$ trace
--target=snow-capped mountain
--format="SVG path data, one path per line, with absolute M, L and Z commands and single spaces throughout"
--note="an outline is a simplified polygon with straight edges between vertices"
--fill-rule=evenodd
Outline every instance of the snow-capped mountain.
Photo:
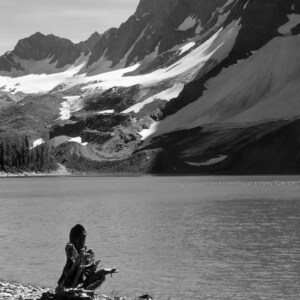
M 0 57 L 0 74 L 15 77 L 30 74 L 42 74 L 44 73 L 48 74 L 60 72 L 69 66 L 75 64 L 80 58 L 88 55 L 93 47 L 101 36 L 96 32 L 94 33 L 85 41 L 75 44 L 71 41 L 67 39 L 58 37 L 51 34 L 47 35 L 37 32 L 31 36 L 23 39 L 18 42 L 13 51 L 8 52 Z
M 100 35 L 95 33 L 86 41 L 75 45 L 70 41 L 52 36 L 44 36 L 39 33 L 20 41 L 14 50 L 0 58 L 0 92 L 15 99 L 23 98 L 27 94 L 50 94 L 61 98 L 56 118 L 48 125 L 53 153 L 58 161 L 74 168 L 78 167 L 77 161 L 86 168 L 105 172 L 113 170 L 138 172 L 158 170 L 164 172 L 172 172 L 261 173 L 300 172 L 300 161 L 288 145 L 293 142 L 298 146 L 298 137 L 287 132 L 294 132 L 300 113 L 300 76 L 300 0 L 141 0 L 135 14 L 118 28 L 113 28 Z M 14 105 L 26 105 L 26 98 Z M 279 156 L 280 146 L 285 154 Z M 276 139 L 283 142 L 277 146 Z M 39 105 L 38 96 L 35 101 Z

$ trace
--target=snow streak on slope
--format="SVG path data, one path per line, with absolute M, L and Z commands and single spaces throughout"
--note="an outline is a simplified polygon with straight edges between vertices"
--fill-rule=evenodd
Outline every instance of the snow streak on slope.
M 190 165 L 193 166 L 207 166 L 215 164 L 225 160 L 228 156 L 223 155 L 219 155 L 218 157 L 210 159 L 206 161 L 201 163 L 191 162 L 185 162 L 185 163 Z
M 150 97 L 144 101 L 136 104 L 127 109 L 128 110 L 123 111 L 123 113 L 128 113 L 133 111 L 136 113 L 140 111 L 146 104 L 153 102 L 153 101 L 158 99 L 163 100 L 170 100 L 173 98 L 177 97 L 182 90 L 184 86 L 184 84 L 180 83 L 178 84 L 176 84 L 170 88 L 163 91 Z
M 297 36 L 275 38 L 251 57 L 225 70 L 207 83 L 207 89 L 201 98 L 162 121 L 156 127 L 157 132 L 154 135 L 159 135 L 181 129 L 186 129 L 219 122 L 223 124 L 242 124 L 256 122 L 256 123 L 278 119 L 300 117 L 300 103 L 299 99 L 300 91 L 300 67 L 296 62 L 300 61 L 300 35 Z
M 195 46 L 195 42 L 193 41 L 194 42 L 189 42 L 189 43 L 181 47 L 178 51 L 179 51 L 179 55 L 181 55 L 189 50 L 193 47 Z

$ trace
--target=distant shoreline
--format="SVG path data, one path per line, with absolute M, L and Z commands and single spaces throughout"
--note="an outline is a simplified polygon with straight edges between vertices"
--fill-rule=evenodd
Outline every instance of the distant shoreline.
M 0 171 L 0 178 L 14 178 L 33 177 L 43 177 L 70 176 L 73 174 L 67 170 L 63 165 L 58 165 L 58 166 L 57 170 L 48 172 L 18 172 L 14 173 L 10 172 L 6 172 Z

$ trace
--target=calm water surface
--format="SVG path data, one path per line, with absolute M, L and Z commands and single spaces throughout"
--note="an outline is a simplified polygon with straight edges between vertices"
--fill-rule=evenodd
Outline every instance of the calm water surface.
M 113 291 L 119 291 L 122 296 L 133 296 L 148 293 L 159 299 L 299 299 L 300 292 L 300 177 L 171 177 L 87 178 L 29 178 L 0 180 L 0 239 L 1 243 L 0 266 L 0 279 L 54 287 L 65 262 L 64 248 L 70 228 L 77 223 L 83 223 L 88 232 L 87 245 L 93 248 L 105 267 L 116 266 L 121 270 L 112 280 L 109 276 L 102 288 L 102 292 L 108 294 Z

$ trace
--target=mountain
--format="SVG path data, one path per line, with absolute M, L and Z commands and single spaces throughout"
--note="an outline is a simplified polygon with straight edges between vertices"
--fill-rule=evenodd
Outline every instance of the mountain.
M 90 70 L 97 69 L 93 74 L 97 73 L 103 64 L 103 60 L 111 68 L 127 67 L 138 62 L 148 63 L 155 59 L 152 69 L 165 64 L 167 59 L 171 60 L 174 53 L 173 47 L 179 45 L 203 32 L 208 32 L 221 23 L 224 16 L 231 7 L 233 1 L 219 0 L 205 0 L 201 1 L 193 0 L 186 1 L 174 0 L 168 0 L 164 1 L 154 0 L 150 2 L 146 0 L 140 2 L 134 15 L 131 17 L 117 29 L 112 29 L 106 32 L 93 48 L 86 67 Z M 168 49 L 172 52 L 167 53 Z
M 101 35 L 97 32 L 95 31 L 87 40 L 80 42 L 77 44 L 76 45 L 79 49 L 87 55 L 88 54 L 89 54 L 95 45 L 99 40 L 101 37 Z
M 5 113 L 13 119 L 14 111 L 24 111 L 28 105 L 19 107 L 29 99 L 27 94 L 36 94 L 29 100 L 35 103 L 35 113 L 40 111 L 47 115 L 47 124 L 38 129 L 32 125 L 26 127 L 27 132 L 31 132 L 31 141 L 49 135 L 50 151 L 57 161 L 71 169 L 109 173 L 141 173 L 148 172 L 171 173 L 210 173 L 225 174 L 300 173 L 300 161 L 297 154 L 300 107 L 299 101 L 300 89 L 300 0 L 141 0 L 135 13 L 118 28 L 112 28 L 102 34 L 94 33 L 87 41 L 76 44 L 64 39 L 36 34 L 19 42 L 14 50 L 0 58 L 0 93 L 15 101 L 4 102 Z M 45 108 L 45 94 L 55 98 L 58 108 Z M 40 72 L 38 66 L 43 65 L 47 72 Z M 9 128 L 14 128 L 13 122 L 7 122 Z
M 85 41 L 75 44 L 71 41 L 67 39 L 58 37 L 54 35 L 44 35 L 38 32 L 29 37 L 21 40 L 18 42 L 13 51 L 7 53 L 0 57 L 0 74 L 4 75 L 17 76 L 33 73 L 35 74 L 50 73 L 58 72 L 62 70 L 66 67 L 76 63 L 80 56 L 88 55 L 91 50 L 100 37 L 100 35 L 96 32 L 94 33 Z

